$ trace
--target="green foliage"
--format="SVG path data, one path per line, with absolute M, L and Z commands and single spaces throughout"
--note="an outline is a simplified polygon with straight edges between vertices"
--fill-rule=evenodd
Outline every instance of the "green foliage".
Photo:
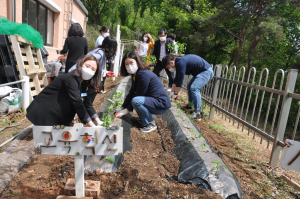
M 186 50 L 186 46 L 187 44 L 186 43 L 182 43 L 176 42 L 176 43 L 178 47 L 178 54 L 184 54 Z
M 107 127 L 108 127 L 112 125 L 112 121 L 114 120 L 115 116 L 113 115 L 108 115 L 105 113 L 103 113 L 103 118 L 102 116 L 103 124 L 100 126 Z
M 215 171 L 214 175 L 215 174 L 216 176 L 219 168 L 220 159 L 219 161 L 211 161 L 213 162 L 210 162 L 214 164 L 214 168 L 211 169 L 211 171 Z M 224 165 L 220 165 L 224 168 L 226 169 L 228 168 Z

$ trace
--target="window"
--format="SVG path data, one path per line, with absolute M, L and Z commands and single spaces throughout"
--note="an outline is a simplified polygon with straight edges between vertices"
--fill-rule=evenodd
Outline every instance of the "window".
M 31 26 L 38 31 L 39 31 L 43 38 L 44 44 L 44 45 L 53 46 L 54 20 L 54 12 L 49 9 L 39 2 L 35 0 L 23 0 L 22 3 L 22 22 L 27 24 Z

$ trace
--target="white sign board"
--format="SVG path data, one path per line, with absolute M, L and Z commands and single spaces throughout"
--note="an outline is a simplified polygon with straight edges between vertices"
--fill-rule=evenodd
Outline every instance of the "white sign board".
M 138 47 L 137 48 L 137 52 L 139 52 L 141 50 L 143 53 L 144 51 L 145 50 L 143 45 L 141 45 L 138 41 L 134 40 L 134 46 Z
M 300 142 L 292 140 L 286 139 L 286 143 L 290 143 L 290 147 L 284 147 L 281 158 L 280 163 L 280 167 L 288 169 L 293 170 L 300 172 Z
M 101 127 L 65 127 L 61 130 L 58 124 L 57 129 L 52 126 L 34 126 L 33 129 L 34 146 L 40 149 L 41 154 L 62 155 L 110 155 L 108 156 L 117 155 L 123 152 L 123 129 L 116 126 L 108 127 L 109 128 Z

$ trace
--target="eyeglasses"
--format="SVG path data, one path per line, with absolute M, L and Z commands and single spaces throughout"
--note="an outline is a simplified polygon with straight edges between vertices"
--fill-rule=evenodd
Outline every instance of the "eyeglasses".
M 53 125 L 53 129 L 58 129 L 56 130 L 63 129 L 66 127 L 63 125 Z
M 107 129 L 105 130 L 110 130 L 115 131 L 119 129 L 119 127 L 117 126 L 110 126 L 105 128 Z

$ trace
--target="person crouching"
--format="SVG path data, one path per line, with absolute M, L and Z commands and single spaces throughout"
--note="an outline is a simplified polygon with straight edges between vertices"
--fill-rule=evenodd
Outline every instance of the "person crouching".
M 157 129 L 155 122 L 151 114 L 161 115 L 168 111 L 171 106 L 171 103 L 167 92 L 164 88 L 158 77 L 154 73 L 150 71 L 148 66 L 144 63 L 138 55 L 132 52 L 129 52 L 123 57 L 120 72 L 121 76 L 126 76 L 131 75 L 132 79 L 132 85 L 130 90 L 124 101 L 124 102 L 120 110 L 116 113 L 116 117 L 119 118 L 127 114 L 135 109 L 140 118 L 143 128 L 139 128 L 143 132 L 150 132 Z

